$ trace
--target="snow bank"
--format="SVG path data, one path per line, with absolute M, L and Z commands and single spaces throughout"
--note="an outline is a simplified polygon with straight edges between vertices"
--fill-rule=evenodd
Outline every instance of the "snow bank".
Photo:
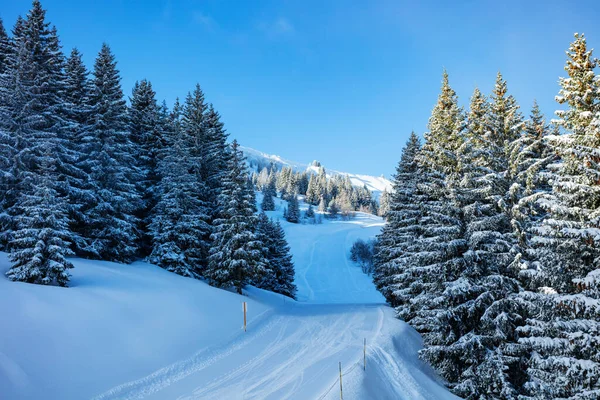
M 46 287 L 8 281 L 3 275 L 9 266 L 6 254 L 0 253 L 0 301 L 2 305 L 0 333 L 0 399 L 82 399 L 91 397 L 115 385 L 147 375 L 160 368 L 204 349 L 240 332 L 242 324 L 241 301 L 248 301 L 251 313 L 250 325 L 256 324 L 269 313 L 271 307 L 252 299 L 210 287 L 203 282 L 178 276 L 153 265 L 141 262 L 128 265 L 75 259 L 70 288 Z

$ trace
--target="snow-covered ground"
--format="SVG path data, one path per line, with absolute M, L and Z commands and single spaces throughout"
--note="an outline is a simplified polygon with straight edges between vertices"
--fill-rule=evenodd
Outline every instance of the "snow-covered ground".
M 325 221 L 319 225 L 299 225 L 282 222 L 294 255 L 298 301 L 253 288 L 244 296 L 213 288 L 203 282 L 178 276 L 143 262 L 128 265 L 75 259 L 71 288 L 46 287 L 10 282 L 3 277 L 9 263 L 5 254 L 0 254 L 0 399 L 290 399 L 339 399 L 338 362 L 342 362 L 344 399 L 454 399 L 438 381 L 430 369 L 417 359 L 420 336 L 407 325 L 396 319 L 366 275 L 346 258 L 349 247 L 356 238 L 369 238 L 377 233 L 383 223 L 378 217 L 360 213 L 351 221 Z M 242 330 L 242 301 L 248 301 L 249 324 L 247 333 Z M 367 341 L 367 369 L 363 371 L 363 339 Z M 282 206 L 278 200 L 278 210 L 269 214 L 280 219 Z
M 318 173 L 319 168 L 311 164 L 300 163 L 288 160 L 276 155 L 271 155 L 248 147 L 240 146 L 245 156 L 250 167 L 258 172 L 262 168 L 267 166 L 272 162 L 279 170 L 283 167 L 291 167 L 294 171 L 299 172 L 308 171 L 314 173 Z M 350 173 L 331 170 L 324 166 L 326 173 L 329 177 L 337 175 L 347 175 L 350 179 L 353 185 L 361 187 L 364 185 L 378 197 L 385 189 L 388 193 L 392 191 L 392 183 L 382 175 L 378 177 L 374 176 Z

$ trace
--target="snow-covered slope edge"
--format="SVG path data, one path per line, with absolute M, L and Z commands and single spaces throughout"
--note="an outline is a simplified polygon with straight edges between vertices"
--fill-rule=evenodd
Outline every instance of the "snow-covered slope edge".
M 288 160 L 276 155 L 271 155 L 248 147 L 240 146 L 246 157 L 250 167 L 258 172 L 264 167 L 268 167 L 271 162 L 279 169 L 283 167 L 290 167 L 297 172 L 309 171 L 314 173 L 318 173 L 318 167 L 311 164 L 300 163 Z M 392 183 L 382 175 L 378 177 L 367 175 L 349 173 L 331 170 L 324 166 L 328 176 L 337 175 L 348 175 L 353 185 L 362 187 L 364 184 L 371 191 L 378 195 L 386 189 L 389 193 L 392 189 Z

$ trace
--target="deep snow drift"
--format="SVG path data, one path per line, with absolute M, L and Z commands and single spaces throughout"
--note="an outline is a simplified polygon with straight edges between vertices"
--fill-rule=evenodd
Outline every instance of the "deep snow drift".
M 299 302 L 253 288 L 244 296 L 210 287 L 203 282 L 178 276 L 143 262 L 128 265 L 75 259 L 71 288 L 46 287 L 10 282 L 3 277 L 8 265 L 5 253 L 0 255 L 0 399 L 7 399 L 219 399 L 339 399 L 338 362 L 342 361 L 344 399 L 453 399 L 429 369 L 418 360 L 416 353 L 420 346 L 420 336 L 404 323 L 396 319 L 366 275 L 348 260 L 347 253 L 355 238 L 369 238 L 377 233 L 383 223 L 380 218 L 358 213 L 356 219 L 348 221 L 325 221 L 320 225 L 295 225 L 282 221 L 294 255 Z M 248 301 L 249 322 L 246 334 L 242 329 L 242 301 Z M 367 341 L 367 369 L 363 372 L 362 351 L 365 337 Z M 276 218 L 280 218 L 282 206 L 278 200 L 279 211 L 269 213 Z

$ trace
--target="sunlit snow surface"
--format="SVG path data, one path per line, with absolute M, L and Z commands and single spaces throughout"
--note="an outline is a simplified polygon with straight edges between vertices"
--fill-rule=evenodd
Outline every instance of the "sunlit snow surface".
M 349 221 L 324 221 L 322 225 L 298 225 L 282 222 L 292 249 L 297 272 L 298 302 L 253 288 L 244 296 L 213 288 L 203 282 L 178 276 L 143 262 L 128 265 L 76 259 L 71 288 L 46 287 L 8 282 L 3 275 L 8 266 L 6 255 L 0 255 L 0 399 L 278 399 L 339 399 L 338 363 L 343 362 L 344 399 L 453 399 L 429 369 L 418 360 L 417 352 L 421 345 L 419 334 L 395 317 L 393 310 L 386 306 L 368 277 L 346 258 L 349 247 L 356 238 L 370 238 L 380 230 L 382 219 L 359 213 L 356 219 Z M 242 301 L 248 301 L 249 322 L 246 334 L 242 329 Z M 367 370 L 362 369 L 363 341 L 367 339 Z M 278 210 L 268 214 L 280 219 L 283 204 L 277 200 Z

